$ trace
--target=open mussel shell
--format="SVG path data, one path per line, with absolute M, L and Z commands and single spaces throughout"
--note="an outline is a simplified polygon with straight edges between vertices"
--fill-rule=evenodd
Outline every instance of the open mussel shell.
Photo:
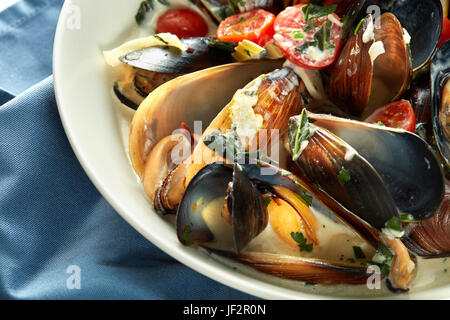
M 254 252 L 244 252 L 237 254 L 226 251 L 211 249 L 212 252 L 238 261 L 255 269 L 271 275 L 288 279 L 300 281 L 307 281 L 325 285 L 342 284 L 362 284 L 367 283 L 367 279 L 371 274 L 367 272 L 367 267 L 356 266 L 343 263 L 334 262 L 318 259 L 288 256 L 270 253 Z
M 156 46 L 133 51 L 119 58 L 121 61 L 133 67 L 149 71 L 161 73 L 189 73 L 207 68 L 232 62 L 232 58 L 229 51 L 219 49 L 208 44 L 212 38 L 206 37 L 199 37 L 197 38 L 191 38 L 181 39 L 181 43 L 188 49 L 183 51 L 171 46 Z
M 430 258 L 450 256 L 450 182 L 447 181 L 446 186 L 445 197 L 442 205 L 433 217 L 419 223 L 413 223 L 408 236 L 402 240 L 409 250 L 420 256 Z
M 443 16 L 440 0 L 371 0 L 365 0 L 362 5 L 358 16 L 359 20 L 367 14 L 377 14 L 386 12 L 390 12 L 395 15 L 402 25 L 407 31 L 411 37 L 410 45 L 412 58 L 412 64 L 415 71 L 425 66 L 435 51 L 441 35 Z
M 337 61 L 331 69 L 327 88 L 330 96 L 344 111 L 358 117 L 367 117 L 377 108 L 390 102 L 401 96 L 406 90 L 411 78 L 412 73 L 409 49 L 404 40 L 402 27 L 394 15 L 385 12 L 375 23 L 373 38 L 367 35 L 373 34 L 370 31 L 374 25 L 372 21 L 373 17 L 369 15 L 365 18 L 357 34 L 352 34 L 346 43 Z
M 251 80 L 263 73 L 267 73 L 281 66 L 282 62 L 271 60 L 266 61 L 257 61 L 250 63 L 235 63 L 207 69 L 185 75 L 168 82 L 155 89 L 140 105 L 133 118 L 130 129 L 129 144 L 130 159 L 137 174 L 142 177 L 145 160 L 153 145 L 161 139 L 173 133 L 179 126 L 183 122 L 196 131 L 198 125 L 201 132 L 231 99 L 236 91 L 244 86 Z M 195 127 L 194 121 L 199 121 Z
M 238 252 L 245 248 L 251 240 L 264 230 L 268 222 L 268 216 L 267 207 L 260 193 L 249 179 L 244 174 L 239 164 L 234 164 L 233 181 L 229 195 L 231 206 L 233 237 L 235 249 Z
M 315 120 L 314 125 L 325 128 L 344 141 L 356 151 L 357 155 L 365 159 L 376 172 L 381 176 L 383 185 L 385 185 L 400 212 L 411 214 L 415 220 L 423 220 L 433 216 L 443 200 L 445 186 L 441 167 L 438 160 L 425 141 L 418 136 L 409 132 L 330 116 L 314 114 L 309 114 L 310 118 Z M 373 184 L 368 184 L 366 189 L 374 188 Z
M 434 135 L 438 149 L 447 164 L 450 164 L 450 80 L 450 41 L 447 41 L 440 47 L 432 61 L 431 66 L 431 90 L 432 104 L 431 113 Z
M 375 228 L 381 230 L 392 217 L 399 215 L 395 203 L 380 176 L 367 160 L 354 151 L 350 145 L 329 131 L 315 124 L 310 124 L 310 128 L 314 131 L 302 153 L 295 161 L 300 169 L 301 179 L 317 185 L 330 196 L 351 212 Z M 292 117 L 289 124 L 289 137 L 291 153 L 295 148 L 295 138 L 300 119 L 296 117 Z
M 261 194 L 244 174 L 237 163 L 232 167 L 219 163 L 212 163 L 200 170 L 189 183 L 178 209 L 176 219 L 178 237 L 181 243 L 186 244 L 198 244 L 208 242 L 214 240 L 214 236 L 209 229 L 202 215 L 203 208 L 215 199 L 228 197 L 227 202 L 228 211 L 231 215 L 232 228 L 234 247 L 235 251 L 239 252 L 267 226 L 268 220 L 267 208 Z
M 194 243 L 202 243 L 212 241 L 214 237 L 207 225 L 202 216 L 202 211 L 205 205 L 217 198 L 221 197 L 226 198 L 228 185 L 233 180 L 233 169 L 223 165 L 214 163 L 203 168 L 192 180 L 178 208 L 176 219 L 177 234 L 180 242 L 187 245 Z

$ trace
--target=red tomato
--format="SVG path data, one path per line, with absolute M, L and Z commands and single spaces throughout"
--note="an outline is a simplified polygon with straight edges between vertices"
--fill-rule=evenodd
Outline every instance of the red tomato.
M 288 7 L 277 16 L 274 25 L 275 34 L 274 39 L 276 43 L 289 61 L 301 67 L 312 69 L 320 69 L 328 66 L 334 62 L 338 55 L 341 45 L 342 29 L 343 25 L 336 14 L 332 14 L 333 17 L 325 16 L 310 20 L 305 23 L 305 15 L 302 9 L 305 5 L 297 5 L 292 7 Z
M 168 32 L 176 35 L 180 38 L 198 37 L 202 37 L 208 35 L 208 25 L 200 14 L 195 11 L 191 9 L 185 8 L 173 8 L 166 11 L 158 18 L 156 28 L 156 33 L 163 33 Z
M 375 123 L 382 122 L 386 126 L 394 128 L 400 128 L 414 133 L 416 123 L 415 119 L 415 115 L 410 103 L 406 100 L 398 100 L 400 101 L 393 102 L 385 106 L 379 108 L 371 115 L 364 121 L 370 123 Z
M 440 40 L 438 46 L 442 45 L 445 42 L 450 39 L 450 21 L 448 18 L 444 17 L 442 31 Z
M 244 40 L 248 40 L 258 44 L 259 45 L 264 46 L 267 41 L 271 40 L 273 33 L 273 24 L 275 20 L 275 16 L 271 13 L 261 9 L 256 9 L 249 11 L 234 15 L 227 18 L 221 22 L 217 30 L 217 38 L 222 41 L 237 42 Z

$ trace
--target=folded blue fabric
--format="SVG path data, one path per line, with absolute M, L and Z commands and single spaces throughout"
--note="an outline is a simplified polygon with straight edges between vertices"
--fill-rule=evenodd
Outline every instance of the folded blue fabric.
M 10 101 L 0 106 L 0 298 L 7 299 L 243 299 L 255 298 L 220 284 L 190 269 L 173 259 L 149 242 L 124 221 L 97 191 L 84 172 L 74 154 L 63 130 L 57 110 L 51 76 L 51 49 L 58 14 L 63 1 L 23 1 L 0 13 L 0 104 Z M 27 61 L 25 67 L 14 62 L 14 57 L 35 57 Z M 46 79 L 14 98 L 27 85 L 46 77 Z M 38 26 L 44 26 L 31 37 L 23 34 Z M 5 47 L 14 48 L 15 52 L 5 51 Z

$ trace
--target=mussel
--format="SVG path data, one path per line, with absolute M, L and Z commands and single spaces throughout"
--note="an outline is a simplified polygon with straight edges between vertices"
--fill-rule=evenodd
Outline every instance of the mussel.
M 440 37 L 442 28 L 443 14 L 440 0 L 369 0 L 357 0 L 359 8 L 359 13 L 356 20 L 363 18 L 367 13 L 378 14 L 388 12 L 394 14 L 409 35 L 413 70 L 416 71 L 424 67 L 433 55 L 436 50 Z
M 364 118 L 371 114 L 375 109 L 401 96 L 407 88 L 412 74 L 410 55 L 409 49 L 404 39 L 404 32 L 400 23 L 393 14 L 385 13 L 379 19 L 379 27 L 377 28 L 377 20 L 373 22 L 373 18 L 370 14 L 365 18 L 357 33 L 351 35 L 344 47 L 337 61 L 331 69 L 328 85 L 328 93 L 331 99 L 345 111 L 355 116 Z
M 312 281 L 323 284 L 364 284 L 369 275 L 366 268 L 355 264 L 323 259 L 266 253 L 246 250 L 247 245 L 267 228 L 270 219 L 271 227 L 283 241 L 292 240 L 290 233 L 298 231 L 305 232 L 305 226 L 298 228 L 297 220 L 305 222 L 314 222 L 314 216 L 308 216 L 307 209 L 299 210 L 293 203 L 297 197 L 280 190 L 294 190 L 297 195 L 306 192 L 298 182 L 283 174 L 281 170 L 264 163 L 260 163 L 269 170 L 273 170 L 273 174 L 267 175 L 261 173 L 260 167 L 250 164 L 238 164 L 228 165 L 221 163 L 212 163 L 201 169 L 191 181 L 184 195 L 177 212 L 177 231 L 178 237 L 182 243 L 187 245 L 200 244 L 208 248 L 214 253 L 240 261 L 258 270 L 274 275 L 286 278 L 305 281 Z M 206 209 L 216 197 L 220 199 L 231 217 L 231 232 L 234 248 L 230 249 L 219 243 L 222 232 L 220 227 L 227 229 L 227 220 L 224 216 L 214 219 L 211 213 Z M 291 205 L 294 211 L 294 222 L 287 218 L 286 212 Z M 319 245 L 318 240 L 310 240 L 309 235 L 306 239 L 315 245 Z M 282 213 L 283 221 L 271 216 Z M 280 203 L 288 203 L 286 207 Z M 269 204 L 262 199 L 269 200 Z M 315 224 L 314 229 L 319 229 Z
M 450 80 L 450 41 L 448 41 L 440 47 L 431 63 L 431 91 L 432 103 L 431 114 L 433 126 L 433 130 L 436 144 L 445 164 L 450 164 Z
M 201 139 L 190 157 L 173 171 L 164 182 L 158 195 L 158 203 L 165 212 L 173 212 L 181 200 L 183 193 L 190 181 L 200 169 L 209 163 L 222 160 L 222 156 L 210 150 L 204 143 L 204 138 L 218 130 L 225 134 L 234 126 L 237 132 L 243 139 L 244 147 L 256 151 L 260 145 L 269 144 L 274 134 L 282 136 L 287 133 L 287 122 L 289 117 L 299 112 L 303 108 L 300 92 L 306 92 L 305 87 L 292 70 L 287 68 L 282 68 L 266 75 L 262 75 L 237 92 L 231 102 L 222 109 L 205 130 Z M 130 141 L 130 152 L 134 152 L 140 149 L 143 153 L 143 142 L 135 139 L 142 135 L 138 131 L 134 139 L 134 134 L 131 130 Z M 131 147 L 137 141 L 138 145 Z
M 177 47 L 166 45 L 162 42 L 157 46 L 153 46 L 129 52 L 118 58 L 122 63 L 121 79 L 116 82 L 114 86 L 114 91 L 121 102 L 133 109 L 137 109 L 137 107 L 149 93 L 159 86 L 181 75 L 191 73 L 200 70 L 215 66 L 227 64 L 233 61 L 230 50 L 214 45 L 214 38 L 206 37 L 201 38 L 188 38 L 179 40 L 186 50 L 181 50 Z

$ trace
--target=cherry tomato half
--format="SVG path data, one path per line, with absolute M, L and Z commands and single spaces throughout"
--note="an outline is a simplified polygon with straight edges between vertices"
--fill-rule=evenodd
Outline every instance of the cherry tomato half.
M 400 128 L 414 133 L 416 124 L 414 111 L 409 101 L 405 100 L 399 100 L 379 108 L 371 115 L 364 121 L 370 123 L 375 123 L 382 122 L 386 126 L 394 128 Z
M 343 25 L 337 15 L 333 14 L 305 21 L 305 14 L 302 9 L 307 5 L 297 5 L 292 7 L 288 7 L 277 16 L 274 25 L 274 40 L 289 61 L 303 68 L 316 69 L 325 68 L 334 62 L 338 55 L 341 45 L 342 29 Z
M 208 35 L 208 25 L 200 14 L 193 10 L 188 8 L 173 8 L 166 11 L 158 18 L 156 26 L 156 33 L 163 33 L 168 32 L 176 35 L 180 38 L 198 37 L 202 37 Z
M 271 13 L 261 9 L 257 9 L 234 15 L 227 18 L 221 22 L 217 30 L 217 38 L 222 41 L 237 42 L 248 40 L 256 43 L 261 46 L 264 46 L 267 41 L 271 40 L 273 33 L 273 24 L 275 20 L 275 16 Z

